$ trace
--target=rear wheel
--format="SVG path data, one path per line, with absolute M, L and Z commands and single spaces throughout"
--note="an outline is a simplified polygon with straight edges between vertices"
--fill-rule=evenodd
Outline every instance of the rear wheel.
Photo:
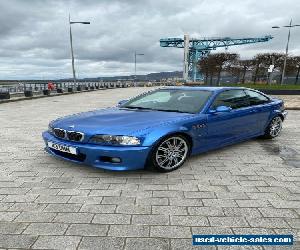
M 264 135 L 264 138 L 271 139 L 277 137 L 280 133 L 282 129 L 282 121 L 281 117 L 277 116 L 273 118 L 267 128 Z
M 190 145 L 188 141 L 184 136 L 178 135 L 174 135 L 165 138 L 159 142 L 152 152 L 149 164 L 153 166 L 157 170 L 161 172 L 170 172 L 182 166 L 187 158 L 189 154 L 190 150 Z

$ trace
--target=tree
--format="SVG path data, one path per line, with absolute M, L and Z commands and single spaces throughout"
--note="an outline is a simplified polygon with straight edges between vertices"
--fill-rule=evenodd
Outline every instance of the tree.
M 261 66 L 264 60 L 264 58 L 263 54 L 258 54 L 252 59 L 253 61 L 253 63 L 255 67 L 253 78 L 253 83 L 255 84 L 257 80 L 258 75 L 261 68 Z
M 198 66 L 197 64 L 199 70 L 201 71 L 204 76 L 204 81 L 206 85 L 208 84 L 209 70 L 208 57 L 205 57 L 200 60 L 199 59 Z
M 266 73 L 270 65 L 274 65 L 274 69 L 272 70 L 278 70 L 282 75 L 283 68 L 283 64 L 285 55 L 281 53 L 264 53 L 263 55 L 264 57 L 263 66 Z M 267 73 L 268 77 L 270 77 L 270 73 Z M 267 82 L 270 83 L 270 81 Z
M 238 60 L 238 63 L 239 65 L 242 69 L 242 76 L 241 83 L 244 84 L 245 82 L 245 77 L 248 69 L 249 71 L 253 66 L 253 60 L 249 59 L 251 60 Z
M 295 80 L 295 84 L 299 83 L 298 82 L 300 71 L 300 56 L 296 56 L 292 58 L 294 58 L 294 62 L 296 66 L 297 64 L 297 71 Z
M 299 78 L 300 70 L 300 56 L 296 56 L 292 57 L 288 57 L 287 59 L 286 70 L 286 75 L 292 75 L 296 73 L 295 84 L 297 84 Z
M 240 82 L 240 78 L 242 69 L 238 64 L 233 64 L 235 65 L 230 65 L 225 68 L 225 72 L 226 71 L 231 74 L 231 76 L 235 77 L 237 79 L 233 82 L 235 83 L 239 83 Z
M 201 72 L 205 75 L 205 84 L 208 84 L 208 80 L 210 77 L 210 81 L 209 84 L 212 85 L 213 76 L 215 75 L 216 71 L 216 62 L 214 56 L 210 55 L 209 55 L 208 56 L 201 59 L 198 63 L 198 67 Z
M 212 55 L 216 63 L 217 79 L 217 85 L 220 85 L 220 78 L 222 70 L 226 67 L 228 67 L 233 64 L 237 61 L 239 57 L 238 54 L 234 53 L 217 53 Z
M 274 65 L 274 69 L 279 69 L 281 73 L 282 72 L 283 66 L 284 54 L 278 53 L 260 53 L 262 54 L 257 54 L 253 59 L 255 67 L 254 77 L 253 78 L 253 82 L 256 83 L 258 77 L 262 75 L 267 75 L 267 70 L 269 66 L 273 64 Z
M 247 60 L 239 60 L 239 55 L 234 53 L 215 53 L 201 59 L 198 63 L 198 67 L 200 71 L 204 74 L 205 78 L 205 84 L 213 85 L 213 77 L 217 75 L 217 85 L 220 85 L 220 80 L 221 72 L 225 70 L 233 75 L 237 77 L 237 83 L 241 77 L 241 83 L 245 83 L 245 78 L 247 71 L 251 70 L 252 72 L 253 82 L 256 83 L 257 79 L 263 76 L 265 79 L 268 75 L 268 69 L 270 65 L 274 65 L 274 70 L 278 71 L 282 74 L 284 62 L 285 55 L 281 53 L 261 53 L 256 55 L 253 59 Z M 296 85 L 300 77 L 300 56 L 296 56 L 294 57 L 288 57 L 286 67 L 286 74 L 296 74 L 295 83 Z

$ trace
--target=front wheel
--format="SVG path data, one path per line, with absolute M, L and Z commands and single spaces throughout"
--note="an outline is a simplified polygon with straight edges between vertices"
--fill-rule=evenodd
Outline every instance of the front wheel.
M 264 138 L 271 139 L 277 137 L 280 133 L 282 129 L 282 121 L 281 117 L 277 116 L 273 118 L 266 129 L 264 136 Z
M 153 166 L 157 170 L 161 172 L 170 172 L 181 167 L 187 158 L 189 154 L 190 150 L 190 145 L 188 141 L 184 136 L 177 135 L 167 137 L 160 141 L 157 145 L 153 150 L 151 155 L 149 164 Z

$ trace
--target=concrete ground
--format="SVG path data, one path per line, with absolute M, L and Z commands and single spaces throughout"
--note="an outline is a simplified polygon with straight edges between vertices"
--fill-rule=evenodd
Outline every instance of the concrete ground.
M 278 95 L 277 97 L 283 100 L 284 100 L 285 104 L 285 107 L 288 109 L 293 109 L 300 110 L 300 95 Z
M 43 150 L 44 144 L 41 137 L 42 130 L 46 130 L 49 121 L 64 115 L 115 105 L 118 100 L 126 99 L 150 88 L 128 88 L 126 89 L 114 89 L 70 95 L 1 104 L 0 111 L 0 248 L 69 249 L 214 249 L 297 249 L 297 243 L 292 247 L 209 247 L 192 247 L 191 242 L 191 234 L 293 234 L 296 240 L 300 240 L 300 193 L 300 111 L 290 111 L 281 136 L 273 140 L 265 140 L 257 139 L 193 157 L 180 170 L 167 174 L 142 171 L 122 172 L 111 172 L 70 163 L 48 156 Z

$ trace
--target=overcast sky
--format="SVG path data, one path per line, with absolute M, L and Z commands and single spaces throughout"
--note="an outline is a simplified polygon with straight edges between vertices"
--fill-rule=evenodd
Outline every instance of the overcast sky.
M 87 77 L 122 75 L 129 75 L 134 73 L 134 50 L 146 55 L 138 57 L 138 75 L 153 72 L 182 70 L 183 50 L 174 48 L 160 48 L 158 39 L 169 37 L 183 37 L 183 33 L 188 33 L 193 37 L 223 36 L 230 37 L 258 37 L 270 34 L 275 37 L 272 42 L 232 47 L 227 51 L 239 53 L 242 58 L 249 58 L 259 52 L 284 52 L 288 29 L 270 29 L 274 25 L 287 25 L 292 17 L 294 23 L 300 24 L 300 0 L 211 0 L 81 0 L 64 1 L 46 0 L 0 0 L 0 79 L 53 79 L 71 77 L 71 67 L 68 22 L 68 15 L 70 11 L 72 21 L 90 21 L 91 25 L 83 25 L 77 24 L 72 26 L 76 68 L 80 78 Z M 290 48 L 291 55 L 300 55 L 300 27 L 292 29 Z M 218 48 L 218 53 L 225 50 Z

